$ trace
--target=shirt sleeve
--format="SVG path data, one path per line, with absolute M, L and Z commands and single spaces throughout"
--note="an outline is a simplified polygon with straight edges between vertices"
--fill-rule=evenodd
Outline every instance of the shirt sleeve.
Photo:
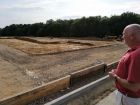
M 131 82 L 138 83 L 140 83 L 140 55 L 136 55 L 138 56 L 131 56 L 131 60 L 128 66 L 128 76 L 127 80 Z

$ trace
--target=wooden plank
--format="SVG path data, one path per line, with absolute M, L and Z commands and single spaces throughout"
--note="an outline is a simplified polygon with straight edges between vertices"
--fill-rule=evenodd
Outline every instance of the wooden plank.
M 51 94 L 59 91 L 68 87 L 69 87 L 70 83 L 70 75 L 67 76 L 59 79 L 46 84 L 42 86 L 40 86 L 31 90 L 21 93 L 11 97 L 9 97 L 5 99 L 0 100 L 0 105 L 25 105 L 32 101 L 37 99 Z
M 74 72 L 70 74 L 71 76 L 70 81 L 71 85 L 73 85 L 79 82 L 87 80 L 90 78 L 95 78 L 100 75 L 103 75 L 105 72 L 106 65 L 103 63 L 101 64 L 97 64 L 99 65 L 89 67 L 81 70 L 79 71 Z
M 113 62 L 107 65 L 106 73 L 107 72 L 108 72 L 113 69 L 116 69 L 118 64 L 118 61 L 114 61 L 116 62 Z

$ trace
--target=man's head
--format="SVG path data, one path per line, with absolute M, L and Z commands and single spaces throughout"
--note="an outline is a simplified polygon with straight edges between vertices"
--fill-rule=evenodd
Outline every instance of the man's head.
M 124 42 L 127 46 L 128 44 L 128 47 L 132 48 L 132 47 L 137 45 L 140 44 L 140 25 L 138 24 L 131 24 L 127 26 L 126 26 L 123 31 L 123 35 L 122 37 L 124 40 Z

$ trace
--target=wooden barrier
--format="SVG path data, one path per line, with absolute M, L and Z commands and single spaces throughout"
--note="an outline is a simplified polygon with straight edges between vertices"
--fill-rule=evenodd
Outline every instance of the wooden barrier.
M 0 100 L 0 105 L 25 105 L 32 101 L 37 99 L 51 94 L 59 91 L 60 90 L 64 89 L 68 87 L 69 87 L 70 79 L 70 75 L 67 76 L 59 79 L 46 84 L 42 86 L 40 86 L 29 91 L 21 93 L 11 97 L 9 97 L 5 99 Z
M 93 81 L 97 79 L 97 78 L 101 78 L 103 76 L 110 70 L 114 68 L 118 65 L 118 61 L 112 63 L 107 65 L 103 63 L 101 64 L 99 64 L 95 66 L 88 67 L 79 71 L 71 73 L 70 75 L 64 77 L 54 81 L 48 83 L 41 86 L 35 88 L 31 90 L 14 95 L 15 96 L 8 97 L 4 99 L 0 100 L 0 105 L 25 105 L 31 102 L 32 101 L 33 101 L 40 98 L 54 93 L 66 88 L 70 86 L 72 86 L 78 83 L 85 82 L 86 82 L 91 79 Z
M 81 82 L 88 80 L 86 79 L 95 78 L 99 76 L 103 76 L 104 72 L 105 74 L 105 69 L 106 65 L 103 63 L 101 64 L 97 64 L 99 65 L 89 67 L 81 70 L 79 71 L 74 72 L 70 74 L 71 76 L 70 80 L 70 84 L 71 86 L 77 83 L 83 81 Z
M 108 72 L 113 69 L 116 69 L 118 64 L 118 61 L 115 61 L 115 62 L 108 64 L 106 70 L 104 71 Z

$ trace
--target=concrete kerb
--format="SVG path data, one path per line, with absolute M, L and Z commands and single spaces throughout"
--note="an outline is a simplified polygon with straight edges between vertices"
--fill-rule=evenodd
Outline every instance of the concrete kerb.
M 45 96 L 52 94 L 68 87 L 69 87 L 70 79 L 70 75 L 67 76 L 54 81 L 48 83 L 33 89 L 25 92 L 14 95 L 15 96 L 8 97 L 4 99 L 0 100 L 0 105 L 25 105 L 32 101 Z
M 111 88 L 109 87 L 113 84 L 112 83 L 105 87 L 103 85 L 110 83 L 111 80 L 110 79 L 108 75 L 106 76 L 101 78 L 82 87 L 71 92 L 56 99 L 50 102 L 49 102 L 46 104 L 44 105 L 67 105 L 69 103 L 75 103 L 73 104 L 69 104 L 72 105 L 76 105 L 76 102 L 78 105 L 82 105 L 80 104 L 78 104 L 77 101 L 78 98 L 81 97 L 86 97 L 83 95 L 88 94 L 92 92 L 93 94 L 94 92 L 96 93 L 92 95 L 97 96 L 95 95 L 99 94 L 109 88 Z M 101 88 L 101 89 L 99 88 L 100 86 Z M 88 100 L 83 100 L 86 101 Z

